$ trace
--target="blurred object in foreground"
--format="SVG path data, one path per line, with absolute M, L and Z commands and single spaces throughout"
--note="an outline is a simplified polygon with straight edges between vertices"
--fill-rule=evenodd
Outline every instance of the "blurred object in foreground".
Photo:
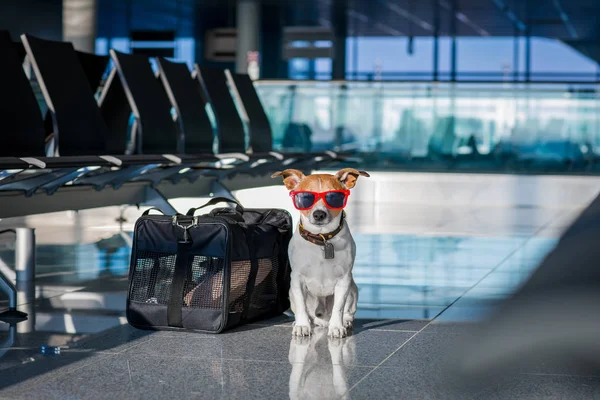
M 562 236 L 556 247 L 546 258 L 526 283 L 493 314 L 491 318 L 474 329 L 469 341 L 459 348 L 453 363 L 457 371 L 470 382 L 484 383 L 483 377 L 498 378 L 517 373 L 600 376 L 600 196 L 589 206 Z

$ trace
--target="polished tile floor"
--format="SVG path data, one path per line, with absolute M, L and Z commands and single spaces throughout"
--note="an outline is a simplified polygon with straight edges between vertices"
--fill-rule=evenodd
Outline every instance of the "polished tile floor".
M 600 377 L 563 375 L 547 370 L 518 371 L 503 384 L 466 392 L 453 380 L 444 359 L 470 323 L 484 317 L 520 285 L 555 244 L 560 233 L 581 210 L 575 209 L 508 208 L 504 209 L 468 208 L 463 210 L 413 206 L 371 209 L 356 203 L 347 210 L 358 248 L 354 275 L 359 288 L 358 320 L 352 335 L 344 339 L 329 339 L 324 331 L 316 330 L 311 338 L 292 339 L 289 315 L 253 324 L 219 335 L 140 331 L 127 325 L 124 315 L 131 226 L 141 211 L 131 208 L 125 210 L 126 223 L 118 223 L 119 208 L 47 215 L 0 221 L 0 228 L 28 225 L 37 227 L 37 270 L 35 286 L 20 287 L 19 307 L 30 314 L 30 319 L 13 327 L 0 322 L 0 399 L 127 399 L 131 398 L 270 399 L 329 399 L 470 398 L 491 399 L 600 398 Z M 7 234 L 0 236 L 0 270 L 9 274 L 14 266 L 14 238 Z M 7 307 L 7 299 L 0 294 L 0 309 Z

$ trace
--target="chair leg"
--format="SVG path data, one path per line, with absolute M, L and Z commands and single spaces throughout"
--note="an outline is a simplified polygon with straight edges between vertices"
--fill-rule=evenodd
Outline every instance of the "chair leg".
M 19 284 L 33 282 L 35 274 L 35 233 L 33 229 L 29 228 L 17 228 L 16 232 L 17 236 L 16 247 L 16 279 Z M 0 320 L 7 322 L 17 322 L 27 319 L 28 314 L 17 310 L 17 289 L 13 283 L 0 271 L 0 287 L 9 297 L 9 308 L 7 311 L 0 313 Z
M 150 187 L 146 187 L 146 191 L 145 200 L 143 203 L 145 205 L 156 207 L 163 211 L 166 215 L 173 215 L 177 214 L 177 210 L 173 207 L 166 197 L 158 190 L 154 188 Z
M 234 200 L 240 202 L 227 187 L 222 183 L 217 180 L 216 180 L 211 183 L 211 193 L 212 191 L 214 197 L 223 197 Z

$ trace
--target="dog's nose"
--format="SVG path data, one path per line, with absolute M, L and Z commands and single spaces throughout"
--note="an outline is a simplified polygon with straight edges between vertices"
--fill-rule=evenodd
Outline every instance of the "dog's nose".
M 319 222 L 324 221 L 327 216 L 326 212 L 325 212 L 321 210 L 315 210 L 313 214 L 313 219 L 314 217 L 315 221 Z

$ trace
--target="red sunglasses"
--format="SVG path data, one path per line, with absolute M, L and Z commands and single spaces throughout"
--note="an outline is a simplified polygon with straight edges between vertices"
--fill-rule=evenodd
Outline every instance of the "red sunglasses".
M 350 190 L 333 190 L 324 192 L 298 191 L 294 191 L 290 192 L 290 196 L 296 209 L 301 210 L 306 210 L 310 209 L 321 199 L 323 199 L 326 206 L 331 209 L 336 210 L 343 209 L 346 205 L 348 197 L 350 194 Z

